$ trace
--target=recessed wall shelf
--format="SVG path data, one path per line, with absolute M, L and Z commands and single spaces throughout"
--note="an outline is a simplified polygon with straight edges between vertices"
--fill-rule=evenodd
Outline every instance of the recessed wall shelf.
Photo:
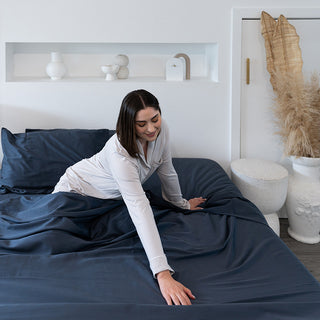
M 90 43 L 24 42 L 5 42 L 6 58 L 6 82 L 104 82 L 105 75 L 101 70 L 101 66 L 107 64 L 112 64 L 116 55 L 121 54 L 126 54 L 129 58 L 129 78 L 124 80 L 116 80 L 117 82 L 124 81 L 154 82 L 165 81 L 165 69 L 166 61 L 178 53 L 185 53 L 190 57 L 191 63 L 191 79 L 183 82 L 218 82 L 218 43 Z M 67 69 L 67 73 L 64 79 L 56 81 L 51 81 L 46 72 L 46 67 L 50 60 L 50 53 L 55 51 L 60 52 Z

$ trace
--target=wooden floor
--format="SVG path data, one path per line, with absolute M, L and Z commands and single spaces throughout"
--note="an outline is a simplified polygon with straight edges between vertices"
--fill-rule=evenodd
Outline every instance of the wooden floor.
M 291 250 L 305 266 L 320 283 L 320 243 L 316 244 L 306 244 L 299 242 L 295 240 L 289 236 L 287 231 L 288 225 L 288 219 L 280 219 L 280 237 Z

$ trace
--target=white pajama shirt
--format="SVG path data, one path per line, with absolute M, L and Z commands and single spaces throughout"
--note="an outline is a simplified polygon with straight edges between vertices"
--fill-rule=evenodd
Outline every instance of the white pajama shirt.
M 135 226 L 147 256 L 154 276 L 159 272 L 165 270 L 173 271 L 169 265 L 166 257 L 164 253 L 152 210 L 149 202 L 142 187 L 142 185 L 156 170 L 161 182 L 162 192 L 164 199 L 179 207 L 186 209 L 190 208 L 189 202 L 182 198 L 180 187 L 177 175 L 172 163 L 169 142 L 169 136 L 168 127 L 162 119 L 161 130 L 156 140 L 148 143 L 147 158 L 146 161 L 142 147 L 138 139 L 139 155 L 138 159 L 131 157 L 119 141 L 116 134 L 111 137 L 101 151 L 90 158 L 84 159 L 67 169 L 65 173 L 60 179 L 53 192 L 75 192 L 84 195 L 105 199 L 123 199 L 128 209 L 131 218 Z

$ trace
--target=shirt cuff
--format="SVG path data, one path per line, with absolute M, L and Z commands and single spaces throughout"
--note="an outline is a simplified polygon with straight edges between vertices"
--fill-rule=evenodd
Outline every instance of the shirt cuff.
M 189 211 L 190 207 L 190 204 L 188 200 L 184 199 L 183 200 L 183 205 L 181 207 L 184 209 L 188 209 Z
M 172 275 L 174 272 L 174 271 L 170 266 L 167 261 L 167 259 L 165 255 L 161 256 L 159 256 L 154 258 L 150 260 L 150 267 L 152 271 L 154 278 L 156 278 L 156 274 L 160 272 L 165 270 L 169 270 Z
M 164 199 L 165 200 L 180 208 L 189 210 L 190 209 L 190 205 L 189 201 L 183 198 L 180 198 L 179 201 L 175 201 L 168 199 L 164 193 L 162 193 L 162 196 Z

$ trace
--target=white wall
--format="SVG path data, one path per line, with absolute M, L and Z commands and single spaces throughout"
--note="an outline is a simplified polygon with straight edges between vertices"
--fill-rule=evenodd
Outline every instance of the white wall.
M 205 157 L 217 160 L 227 170 L 231 157 L 231 98 L 232 90 L 231 86 L 232 14 L 232 7 L 257 7 L 257 16 L 263 10 L 274 7 L 319 7 L 318 0 L 277 0 L 250 1 L 246 0 L 226 0 L 222 2 L 215 0 L 164 0 L 158 1 L 142 0 L 0 0 L 0 36 L 1 44 L 0 68 L 1 72 L 0 93 L 0 125 L 17 132 L 29 127 L 65 127 L 77 127 L 94 128 L 103 127 L 114 128 L 121 100 L 126 93 L 141 86 L 158 96 L 165 117 L 171 129 L 173 156 Z M 217 42 L 219 47 L 218 57 L 219 61 L 218 74 L 219 82 L 215 84 L 205 83 L 179 84 L 127 82 L 121 85 L 117 83 L 57 83 L 53 85 L 46 83 L 23 83 L 5 82 L 4 69 L 4 45 L 5 41 L 18 42 L 130 42 L 155 43 L 186 42 Z

